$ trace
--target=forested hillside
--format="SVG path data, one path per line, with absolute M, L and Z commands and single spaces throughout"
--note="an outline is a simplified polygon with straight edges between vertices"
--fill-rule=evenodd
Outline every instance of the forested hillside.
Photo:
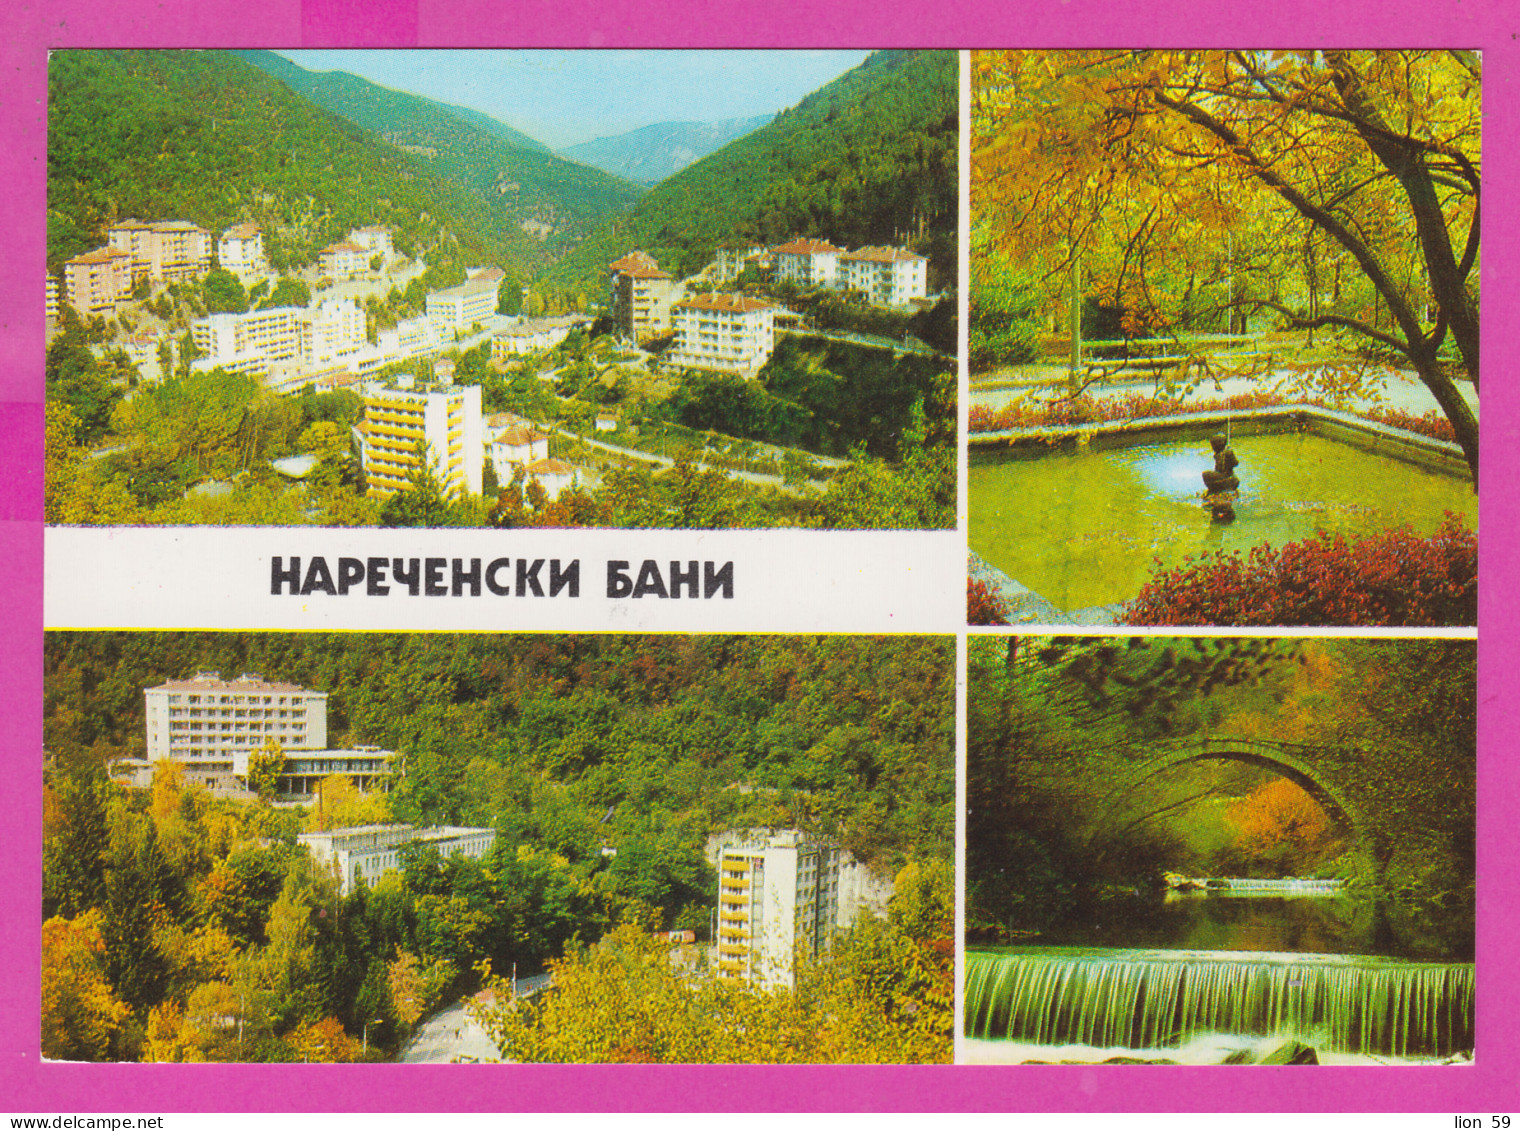
M 444 243 L 465 258 L 527 268 L 541 255 L 541 244 L 479 195 L 433 175 L 414 157 L 395 149 L 352 124 L 312 104 L 246 62 L 227 53 L 195 51 L 63 51 L 52 54 L 49 71 L 48 263 L 55 270 L 63 260 L 104 242 L 107 226 L 123 218 L 191 220 L 215 233 L 241 220 L 259 223 L 272 264 L 279 270 L 312 262 L 317 252 L 355 226 L 380 223 L 394 228 L 398 248 L 411 255 Z
M 550 280 L 568 286 L 600 277 L 607 263 L 636 246 L 654 254 L 666 269 L 684 275 L 700 270 L 720 243 L 737 238 L 776 244 L 794 235 L 813 236 L 846 246 L 893 243 L 910 245 L 931 258 L 931 288 L 953 284 L 955 276 L 958 181 L 958 61 L 955 52 L 884 51 L 780 114 L 771 125 L 747 135 L 659 184 L 644 197 L 628 217 L 614 222 L 547 273 Z
M 235 53 L 304 97 L 411 154 L 432 173 L 484 201 L 503 226 L 526 225 L 545 245 L 537 261 L 545 263 L 601 226 L 609 217 L 627 210 L 644 191 L 637 184 L 556 156 L 543 144 L 484 115 L 378 85 L 344 72 L 310 72 L 269 51 Z
M 45 643 L 47 777 L 43 828 L 42 1050 L 50 1059 L 192 1061 L 347 1061 L 389 1058 L 436 1006 L 477 988 L 486 972 L 530 974 L 550 961 L 575 1023 L 503 1014 L 490 1027 L 514 1060 L 948 1060 L 953 1002 L 954 645 L 950 638 L 144 633 L 51 633 Z M 211 797 L 175 767 L 160 768 L 149 791 L 109 785 L 98 771 L 104 758 L 143 751 L 143 688 L 204 669 L 261 674 L 329 691 L 329 741 L 377 743 L 400 751 L 404 775 L 393 793 L 360 795 L 342 777 L 323 780 L 321 812 Z M 867 916 L 801 973 L 795 996 L 716 984 L 708 972 L 679 973 L 647 932 L 679 928 L 708 940 L 718 881 L 703 852 L 713 831 L 782 825 L 833 835 L 898 885 L 885 923 Z M 294 842 L 297 831 L 396 821 L 494 826 L 497 841 L 482 860 L 404 848 L 396 870 L 348 894 Z M 577 968 L 618 965 L 598 975 L 610 1010 L 577 1010 Z M 669 1045 L 662 1035 L 676 1000 L 698 1040 Z M 622 1040 L 632 1015 L 662 1018 Z
M 953 671 L 950 643 L 936 639 L 502 636 L 268 634 L 84 633 L 50 635 L 46 646 L 46 747 L 66 766 L 86 766 L 144 750 L 142 689 L 201 669 L 254 672 L 329 692 L 329 741 L 384 745 L 405 755 L 406 775 L 393 800 L 398 816 L 425 821 L 488 824 L 496 820 L 544 821 L 536 795 L 552 785 L 568 809 L 557 817 L 554 850 L 580 854 L 657 814 L 702 828 L 739 823 L 798 823 L 840 836 L 868 860 L 949 853 L 952 833 Z M 599 829 L 609 805 L 619 812 Z

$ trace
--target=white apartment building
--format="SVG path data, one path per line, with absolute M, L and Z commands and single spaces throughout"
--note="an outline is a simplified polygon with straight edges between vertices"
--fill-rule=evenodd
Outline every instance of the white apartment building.
M 671 309 L 685 294 L 684 285 L 667 272 L 660 270 L 656 260 L 641 250 L 635 250 L 609 265 L 609 303 L 610 313 L 619 333 L 633 342 L 660 335 L 671 329 Z
M 444 343 L 439 326 L 430 318 L 425 315 L 399 321 L 393 328 L 378 331 L 377 344 L 380 352 L 388 357 L 403 361 L 421 357 L 436 351 Z
M 330 366 L 355 354 L 368 345 L 365 313 L 353 299 L 329 299 L 305 309 L 300 320 L 301 335 L 300 350 L 303 361 L 314 367 Z
M 495 315 L 498 303 L 498 288 L 503 275 L 498 269 L 477 269 L 459 286 L 430 293 L 426 300 L 426 315 L 443 331 L 467 330 L 474 324 L 487 322 Z
M 811 239 L 796 239 L 772 249 L 776 278 L 804 287 L 836 287 L 837 283 L 840 256 L 846 251 L 826 241 Z
M 719 877 L 717 951 L 719 977 L 745 980 L 764 987 L 793 987 L 795 954 L 816 952 L 840 924 L 839 905 L 839 849 L 808 843 L 800 832 L 790 830 L 757 836 L 719 848 L 717 864 Z
M 198 372 L 218 368 L 260 376 L 268 374 L 280 362 L 290 362 L 305 370 L 329 368 L 351 360 L 367 346 L 365 314 L 352 299 L 330 299 L 308 308 L 279 307 L 242 313 L 217 313 L 191 323 L 191 335 L 201 355 L 191 367 Z
M 378 254 L 387 262 L 396 256 L 392 234 L 388 228 L 381 226 L 367 226 L 351 230 L 348 235 L 347 242 L 365 249 L 371 257 Z
M 339 878 L 342 896 L 347 896 L 359 885 L 371 886 L 387 872 L 400 868 L 401 849 L 407 844 L 419 844 L 435 848 L 443 858 L 459 855 L 481 860 L 490 850 L 495 842 L 495 829 L 445 826 L 419 829 L 407 824 L 386 824 L 298 834 L 297 842 L 306 847 L 316 862 L 329 868 Z
M 434 462 L 436 474 L 448 493 L 481 495 L 485 454 L 480 386 L 474 385 L 427 389 L 403 388 L 372 381 L 364 387 L 364 418 L 355 428 L 370 497 L 385 498 L 412 487 L 409 476 L 419 468 L 418 444 L 422 444 L 426 457 Z
M 114 314 L 117 303 L 130 297 L 133 285 L 133 260 L 130 254 L 113 247 L 102 247 L 65 261 L 63 269 L 65 300 L 78 314 Z
M 175 680 L 144 690 L 147 758 L 150 762 L 173 761 L 184 764 L 189 772 L 237 773 L 239 757 L 245 773 L 247 756 L 273 739 L 286 749 L 323 749 L 327 743 L 327 692 L 311 691 L 290 683 L 265 681 L 258 673 L 245 673 L 231 680 L 222 679 L 219 673 L 203 671 L 186 680 Z
M 720 281 L 727 281 L 737 278 L 750 262 L 763 263 L 769 260 L 769 250 L 762 244 L 741 244 L 725 244 L 716 249 L 714 275 Z
M 869 246 L 840 256 L 838 282 L 840 288 L 860 291 L 870 303 L 883 306 L 908 306 L 915 298 L 924 298 L 927 294 L 927 259 L 899 247 Z
M 663 360 L 672 365 L 721 370 L 752 375 L 766 363 L 774 348 L 774 322 L 775 308 L 772 304 L 744 295 L 713 293 L 687 298 L 674 304 L 670 313 L 675 335 L 673 346 Z
M 217 256 L 220 267 L 243 278 L 264 274 L 269 270 L 261 230 L 256 224 L 245 223 L 228 228 L 219 238 Z
M 52 273 L 45 276 L 46 280 L 45 295 L 46 299 L 45 318 L 49 324 L 55 323 L 59 320 L 60 287 L 58 279 Z
M 562 316 L 520 321 L 515 325 L 493 335 L 493 359 L 500 360 L 527 355 L 554 347 L 562 343 L 577 326 L 588 324 L 590 320 L 581 315 L 566 315 Z
M 366 247 L 347 241 L 341 241 L 323 249 L 318 255 L 318 269 L 322 276 L 334 279 L 344 279 L 365 273 L 368 269 L 372 253 Z
M 132 257 L 134 282 L 144 279 L 155 282 L 191 279 L 210 271 L 213 241 L 210 232 L 188 221 L 164 221 L 147 223 L 128 219 L 108 228 L 108 244 Z

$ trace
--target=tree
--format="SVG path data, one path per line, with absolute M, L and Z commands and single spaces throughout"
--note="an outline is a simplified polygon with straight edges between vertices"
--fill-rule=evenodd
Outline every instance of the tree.
M 513 275 L 507 275 L 502 281 L 498 289 L 498 296 L 497 313 L 510 316 L 518 315 L 522 309 L 522 285 Z
M 203 299 L 208 313 L 242 313 L 248 310 L 248 297 L 238 277 L 224 269 L 214 269 L 205 276 L 201 285 Z
M 44 366 L 47 402 L 69 407 L 76 421 L 76 437 L 79 443 L 87 445 L 95 443 L 109 430 L 113 410 L 124 394 L 111 381 L 89 347 L 86 331 L 70 307 L 64 306 L 60 334 L 47 349 Z
M 1479 378 L 1476 278 L 1479 242 L 1480 63 L 1471 53 L 1446 51 L 1306 52 L 1091 51 L 979 53 L 975 64 L 973 195 L 1002 248 L 1054 279 L 1084 267 L 1116 297 L 1137 333 L 1147 324 L 1168 330 L 1209 286 L 1220 308 L 1275 311 L 1292 328 L 1344 328 L 1372 348 L 1389 350 L 1411 366 L 1450 420 L 1477 481 L 1477 420 L 1437 355 L 1449 335 L 1476 390 Z M 1283 234 L 1262 244 L 1306 248 L 1315 232 L 1342 251 L 1362 282 L 1362 309 L 1327 310 L 1255 288 L 1235 272 L 1237 231 L 1249 240 L 1265 226 Z
M 284 750 L 276 738 L 269 737 L 258 749 L 250 753 L 247 767 L 246 780 L 248 788 L 256 792 L 261 800 L 269 800 L 275 795 L 285 764 Z
M 312 298 L 309 285 L 300 279 L 288 276 L 282 276 L 266 299 L 260 305 L 260 309 L 272 309 L 280 307 L 308 307 Z
M 43 924 L 41 969 L 42 1035 L 41 1046 L 43 1057 L 59 1060 L 103 1061 L 119 1050 L 119 1040 L 131 1016 L 131 1008 L 117 997 L 105 975 L 105 944 L 99 911 L 91 911 L 73 920 L 53 916 Z

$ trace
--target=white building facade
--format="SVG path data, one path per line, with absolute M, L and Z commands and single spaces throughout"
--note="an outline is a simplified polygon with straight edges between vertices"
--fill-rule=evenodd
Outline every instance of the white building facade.
M 459 286 L 431 293 L 426 298 L 426 315 L 442 331 L 466 331 L 474 324 L 487 322 L 495 315 L 498 302 L 497 294 L 500 283 L 500 273 L 488 269 L 479 271 Z
M 795 955 L 815 953 L 841 924 L 839 910 L 839 849 L 808 843 L 800 832 L 788 830 L 721 847 L 717 862 L 719 881 L 717 933 L 717 964 L 720 977 L 746 981 L 766 988 L 794 986 Z
M 826 241 L 811 239 L 796 239 L 772 249 L 776 278 L 803 287 L 817 287 L 832 288 L 837 286 L 839 259 L 846 251 Z
M 894 307 L 907 306 L 914 300 L 927 297 L 927 259 L 899 247 L 869 246 L 840 256 L 838 284 L 841 288 L 859 291 L 874 305 Z
M 243 223 L 230 228 L 223 232 L 219 239 L 217 256 L 220 267 L 243 278 L 265 274 L 269 268 L 265 253 L 261 229 L 253 223 Z
M 343 896 L 347 896 L 359 885 L 372 886 L 388 871 L 400 869 L 402 848 L 411 843 L 435 848 L 443 858 L 461 855 L 476 859 L 482 859 L 494 847 L 495 829 L 446 826 L 422 829 L 406 824 L 389 824 L 351 827 L 346 829 L 298 834 L 297 843 L 306 847 L 316 862 L 337 874 Z
M 764 365 L 774 349 L 774 305 L 745 295 L 715 293 L 694 296 L 675 303 L 671 313 L 675 336 L 672 348 L 664 357 L 667 363 L 679 366 L 720 370 L 751 375 Z
M 285 749 L 321 749 L 327 745 L 327 694 L 288 683 L 267 681 L 257 673 L 245 673 L 231 680 L 223 680 L 219 673 L 202 671 L 187 680 L 177 680 L 144 690 L 147 758 L 150 762 L 175 761 L 192 770 L 233 773 L 240 754 L 245 771 L 247 755 L 272 740 Z
M 385 498 L 412 487 L 409 476 L 420 468 L 418 445 L 422 446 L 446 492 L 479 495 L 482 491 L 485 452 L 480 386 L 474 385 L 429 389 L 409 389 L 372 382 L 364 390 L 365 417 L 355 429 L 370 497 Z

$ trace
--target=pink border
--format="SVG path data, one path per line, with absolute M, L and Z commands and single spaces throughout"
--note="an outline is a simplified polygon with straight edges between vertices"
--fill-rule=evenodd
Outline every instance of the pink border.
M 1506 1111 L 1520 1093 L 1520 1024 L 1513 1006 L 1520 984 L 1520 949 L 1510 931 L 1520 919 L 1520 842 L 1513 825 L 1520 808 L 1520 773 L 1504 741 L 1520 724 L 1511 682 L 1520 651 L 1503 583 L 1520 541 L 1513 499 L 1520 466 L 1506 451 L 1516 431 L 1515 392 L 1492 386 L 1484 401 L 1480 703 L 1479 1062 L 1471 1068 L 1263 1070 L 1105 1068 L 429 1067 L 42 1065 L 38 1060 L 37 929 L 40 877 L 41 532 L 40 437 L 46 49 L 56 46 L 864 46 L 1255 45 L 1448 46 L 1485 48 L 1488 149 L 1485 180 L 1484 339 L 1491 374 L 1520 359 L 1515 303 L 1520 153 L 1502 140 L 1520 137 L 1515 87 L 1520 50 L 1501 0 L 1297 0 L 1103 5 L 1092 0 L 975 0 L 955 6 L 840 0 L 790 0 L 738 9 L 673 0 L 640 5 L 638 23 L 604 0 L 530 0 L 505 10 L 493 0 L 277 0 L 255 7 L 233 0 L 121 0 L 110 9 L 91 0 L 5 4 L 0 19 L 0 59 L 6 92 L 0 130 L 4 174 L 0 205 L 8 268 L 0 277 L 0 436 L 0 540 L 8 565 L 0 598 L 0 737 L 11 800 L 0 809 L 0 843 L 11 849 L 0 876 L 0 954 L 0 1106 L 19 1112 L 286 1110 L 1021 1110 Z

